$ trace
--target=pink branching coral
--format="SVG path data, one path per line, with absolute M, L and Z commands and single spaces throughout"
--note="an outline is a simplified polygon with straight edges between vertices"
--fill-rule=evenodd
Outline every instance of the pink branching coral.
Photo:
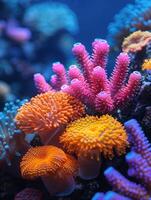
M 45 81 L 44 77 L 40 74 L 35 74 L 34 78 L 35 84 L 39 92 L 44 92 L 52 90 L 61 90 L 70 94 L 74 96 L 83 102 L 88 108 L 100 113 L 110 113 L 114 111 L 119 108 L 121 108 L 135 96 L 139 88 L 141 81 L 141 76 L 139 72 L 135 72 L 131 73 L 129 77 L 127 77 L 128 68 L 129 64 L 129 56 L 125 53 L 121 53 L 117 58 L 116 62 L 115 67 L 111 76 L 108 80 L 106 70 L 107 59 L 109 51 L 109 45 L 105 40 L 97 39 L 92 43 L 93 52 L 91 57 L 83 44 L 79 43 L 74 45 L 72 51 L 76 58 L 80 66 L 80 69 L 75 65 L 71 65 L 67 73 L 64 67 L 61 63 L 55 63 L 52 68 L 55 75 L 51 76 L 50 85 Z M 128 83 L 126 84 L 127 79 L 128 79 Z

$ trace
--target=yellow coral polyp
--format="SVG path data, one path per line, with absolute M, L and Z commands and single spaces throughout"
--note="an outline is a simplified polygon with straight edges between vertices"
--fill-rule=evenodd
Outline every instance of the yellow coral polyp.
M 151 59 L 146 59 L 143 64 L 142 66 L 142 70 L 151 70 Z
M 86 116 L 85 118 L 81 118 L 75 121 L 68 125 L 65 132 L 60 138 L 61 143 L 63 144 L 66 150 L 70 153 L 74 153 L 78 156 L 82 156 L 94 158 L 98 159 L 100 155 L 101 154 L 102 154 L 107 158 L 113 158 L 114 154 L 114 149 L 118 155 L 125 153 L 126 147 L 128 144 L 126 131 L 125 130 L 121 123 L 109 115 L 104 115 L 100 117 L 90 116 Z

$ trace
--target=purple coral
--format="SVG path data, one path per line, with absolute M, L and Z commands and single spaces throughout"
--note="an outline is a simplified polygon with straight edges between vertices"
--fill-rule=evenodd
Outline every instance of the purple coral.
M 107 177 L 108 182 L 112 185 L 114 189 L 131 198 L 139 200 L 145 200 L 149 199 L 149 195 L 147 191 L 144 187 L 140 185 L 130 181 L 123 176 L 122 174 L 112 167 L 110 167 L 104 172 L 106 179 Z
M 144 159 L 141 155 L 136 153 L 132 151 L 126 155 L 126 160 L 129 166 L 128 173 L 129 176 L 134 176 L 136 177 L 144 183 L 146 187 L 151 187 L 151 166 L 149 166 L 147 160 Z
M 128 121 L 124 124 L 129 137 L 129 141 L 131 145 L 132 145 L 131 150 L 134 151 L 139 154 L 147 161 L 150 166 L 151 166 L 151 145 L 148 140 L 139 124 L 135 119 L 132 119 Z
M 85 104 L 91 110 L 101 113 L 111 113 L 119 108 L 124 107 L 126 102 L 132 100 L 137 93 L 141 82 L 141 76 L 139 72 L 134 72 L 130 74 L 127 85 L 126 82 L 129 63 L 129 58 L 126 53 L 122 53 L 117 57 L 116 64 L 112 76 L 108 80 L 106 70 L 107 59 L 109 51 L 109 45 L 105 40 L 97 39 L 92 43 L 93 52 L 92 56 L 89 55 L 84 45 L 80 43 L 76 43 L 73 47 L 72 51 L 75 56 L 76 57 L 80 67 L 80 69 L 75 65 L 70 67 L 68 72 L 66 72 L 64 66 L 59 63 L 53 65 L 52 69 L 55 74 L 51 78 L 50 88 L 42 75 L 38 75 L 42 77 L 40 83 L 39 79 L 34 79 L 38 91 L 43 92 L 47 89 L 50 90 L 61 90 L 75 96 Z M 37 75 L 34 76 L 37 77 Z
M 114 190 L 115 190 L 126 196 L 136 200 L 147 200 L 151 198 L 151 190 L 150 192 L 151 184 L 151 145 L 145 135 L 139 124 L 135 119 L 131 119 L 125 123 L 125 127 L 128 134 L 130 145 L 131 143 L 131 152 L 126 155 L 126 160 L 128 164 L 129 168 L 128 171 L 128 175 L 134 177 L 139 181 L 141 182 L 141 184 L 137 184 L 131 181 L 130 181 L 119 172 L 115 169 L 112 167 L 110 167 L 105 170 L 104 174 L 109 183 L 113 186 Z

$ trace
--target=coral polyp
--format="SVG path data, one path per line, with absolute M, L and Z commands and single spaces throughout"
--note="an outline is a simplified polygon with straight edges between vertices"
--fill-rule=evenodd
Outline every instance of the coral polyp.
M 42 147 L 36 147 L 30 148 L 23 158 L 20 165 L 21 169 L 21 173 L 24 178 L 29 179 L 33 179 L 39 176 L 44 176 L 48 174 L 54 174 L 63 164 L 67 160 L 66 157 L 65 153 L 62 150 L 55 147 L 49 146 L 44 146 Z M 58 154 L 59 156 L 56 160 L 56 156 Z
M 151 59 L 146 59 L 143 64 L 142 66 L 142 70 L 151 70 Z
M 128 145 L 127 137 L 126 133 L 122 124 L 112 117 L 108 115 L 104 115 L 100 117 L 90 116 L 86 116 L 85 118 L 81 118 L 69 124 L 66 129 L 62 136 L 60 137 L 60 141 L 63 145 L 67 152 L 76 154 L 80 165 L 80 176 L 84 179 L 91 179 L 97 177 L 99 172 L 101 162 L 100 160 L 101 156 L 111 159 L 114 157 L 114 151 L 119 155 L 124 154 Z
M 46 92 L 48 93 L 41 94 L 34 97 L 27 103 L 20 108 L 16 116 L 16 122 L 18 127 L 25 133 L 30 133 L 34 132 L 39 134 L 42 140 L 47 134 L 49 136 L 43 140 L 49 139 L 47 138 L 52 137 L 51 133 L 61 126 L 65 125 L 71 121 L 76 119 L 84 114 L 84 106 L 80 101 L 68 94 L 61 92 Z
M 34 179 L 38 177 L 41 177 L 46 187 L 51 195 L 67 195 L 71 193 L 75 188 L 74 176 L 76 176 L 78 172 L 78 164 L 76 160 L 72 157 L 66 154 L 60 149 L 54 146 L 40 146 L 42 147 L 38 147 L 30 148 L 27 153 L 23 157 L 20 165 L 21 171 L 22 176 L 27 179 Z
M 66 150 L 71 153 L 75 153 L 79 156 L 82 155 L 87 157 L 99 159 L 100 155 L 101 154 L 105 156 L 107 158 L 113 158 L 114 155 L 113 150 L 116 150 L 117 155 L 120 155 L 124 153 L 128 144 L 127 137 L 127 135 L 122 124 L 111 116 L 107 115 L 104 115 L 100 117 L 91 116 L 87 116 L 83 118 L 81 118 L 69 124 L 66 129 L 60 140 L 63 144 Z

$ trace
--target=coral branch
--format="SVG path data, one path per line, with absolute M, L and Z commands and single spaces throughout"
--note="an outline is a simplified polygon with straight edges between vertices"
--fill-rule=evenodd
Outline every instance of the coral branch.
M 113 102 L 111 98 L 110 94 L 109 94 L 105 92 L 101 92 L 96 96 L 95 103 L 95 107 L 96 111 L 100 112 L 101 113 L 107 113 L 112 111 L 113 109 Z
M 65 70 L 64 64 L 63 66 L 60 62 L 56 62 L 58 63 L 54 63 L 52 66 L 52 69 L 53 71 L 56 75 L 56 79 L 54 83 L 53 84 L 56 90 L 60 90 L 62 85 L 63 85 L 67 83 L 66 71 Z
M 104 69 L 102 67 L 98 66 L 94 68 L 92 72 L 92 86 L 91 84 L 93 94 L 96 95 L 100 92 L 103 91 L 105 91 L 109 93 L 110 92 L 109 89 L 109 85 L 106 73 Z
M 118 191 L 119 191 L 123 194 L 131 198 L 136 199 L 146 200 L 148 195 L 148 194 L 145 188 L 138 184 L 132 182 L 125 178 L 125 177 L 112 167 L 110 167 L 104 172 L 105 176 L 109 182 L 113 187 L 114 188 Z
M 75 56 L 77 59 L 79 63 L 81 68 L 82 68 L 84 75 L 84 77 L 88 80 L 86 81 L 90 82 L 91 72 L 93 68 L 93 64 L 91 59 L 88 53 L 85 48 L 85 46 L 80 43 L 76 43 L 73 48 L 72 51 Z
M 141 128 L 137 121 L 134 119 L 132 119 L 130 120 L 125 123 L 125 127 L 129 137 L 129 141 L 132 145 L 132 150 L 139 154 L 144 158 L 145 158 L 149 165 L 151 166 L 151 145 L 148 140 Z
M 110 79 L 111 91 L 111 93 L 113 96 L 116 95 L 116 94 L 123 85 L 125 81 L 128 70 L 129 62 L 130 62 L 129 59 L 128 55 L 124 53 L 119 53 L 121 54 L 117 57 L 116 64 L 116 65 L 113 71 L 113 73 Z
M 34 82 L 37 89 L 39 93 L 42 93 L 52 90 L 51 86 L 47 83 L 44 77 L 44 76 L 39 73 L 38 73 L 34 75 Z
M 127 85 L 126 82 L 129 63 L 129 56 L 125 53 L 121 53 L 117 58 L 116 65 L 112 75 L 110 79 L 108 79 L 106 69 L 105 71 L 109 49 L 109 45 L 105 40 L 97 39 L 92 44 L 93 49 L 93 53 L 91 57 L 86 50 L 85 46 L 80 43 L 75 44 L 72 50 L 77 60 L 80 65 L 80 69 L 74 65 L 70 66 L 69 70 L 66 74 L 64 67 L 59 62 L 59 66 L 53 65 L 53 70 L 56 74 L 51 76 L 51 87 L 55 90 L 61 90 L 70 94 L 74 96 L 83 102 L 87 106 L 88 110 L 95 112 L 106 113 L 110 113 L 114 112 L 118 109 L 121 109 L 127 105 L 126 102 L 132 101 L 138 91 L 141 81 L 141 75 L 135 72 L 129 75 L 129 79 Z
M 140 88 L 141 82 L 141 74 L 138 72 L 136 71 L 131 74 L 130 75 L 128 82 L 128 84 L 120 90 L 118 94 L 115 96 L 114 101 L 114 105 L 115 103 L 116 107 L 119 107 L 124 106 L 125 103 L 127 103 L 135 97 L 138 92 Z
M 132 151 L 133 152 L 128 153 L 126 156 L 126 160 L 129 166 L 128 175 L 130 176 L 134 176 L 138 178 L 140 181 L 141 179 L 143 183 L 144 182 L 147 187 L 151 187 L 151 167 L 150 167 L 145 159 L 143 159 L 141 155 L 136 153 Z
M 109 51 L 109 47 L 108 43 L 104 40 L 98 39 L 94 39 L 96 40 L 92 43 L 93 49 L 93 56 L 92 54 L 94 66 L 99 66 L 103 68 L 105 68 L 107 63 L 107 59 Z
M 77 79 L 83 81 L 84 81 L 84 77 L 81 72 L 79 68 L 75 65 L 71 65 L 69 68 L 68 75 L 70 80 Z

